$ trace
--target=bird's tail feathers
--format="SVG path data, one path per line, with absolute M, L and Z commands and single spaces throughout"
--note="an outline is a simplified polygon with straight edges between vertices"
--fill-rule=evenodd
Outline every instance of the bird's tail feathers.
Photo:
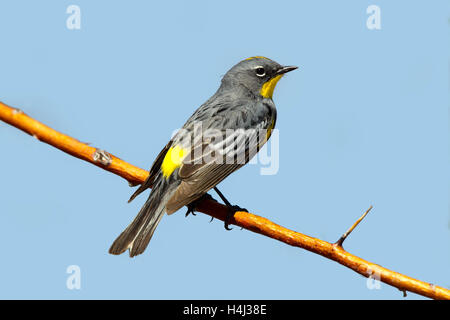
M 165 212 L 165 206 L 168 196 L 168 186 L 163 183 L 155 186 L 146 202 L 130 225 L 123 231 L 110 247 L 109 253 L 116 255 L 122 254 L 124 252 L 128 249 L 131 258 L 144 252 L 155 230 L 162 218 Z

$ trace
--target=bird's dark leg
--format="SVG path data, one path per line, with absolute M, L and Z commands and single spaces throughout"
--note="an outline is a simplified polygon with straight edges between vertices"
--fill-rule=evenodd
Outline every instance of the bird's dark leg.
M 207 193 L 205 194 L 196 200 L 187 205 L 187 209 L 188 209 L 185 215 L 186 217 L 190 214 L 193 214 L 191 215 L 196 216 L 196 214 L 194 213 L 197 206 L 200 202 L 206 199 L 211 200 L 215 200 L 212 196 Z
M 232 218 L 237 211 L 243 211 L 248 212 L 248 210 L 244 208 L 242 208 L 236 205 L 232 205 L 218 189 L 217 187 L 214 187 L 215 192 L 216 192 L 228 208 L 226 217 L 224 222 L 224 226 L 226 230 L 230 230 L 233 228 L 229 228 L 229 223 Z

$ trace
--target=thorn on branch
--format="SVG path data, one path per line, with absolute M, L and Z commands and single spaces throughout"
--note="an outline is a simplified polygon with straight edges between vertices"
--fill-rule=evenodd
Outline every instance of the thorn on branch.
M 406 298 L 407 296 L 407 291 L 404 289 L 398 289 L 403 293 L 403 297 Z
M 112 159 L 111 155 L 104 150 L 100 149 L 96 149 L 96 150 L 93 155 L 93 161 L 101 164 L 104 166 L 108 166 L 111 164 L 112 160 Z
M 358 225 L 365 217 L 371 210 L 373 208 L 372 204 L 359 219 L 345 232 L 335 244 L 340 247 L 342 247 L 343 243 L 345 240 L 350 234 Z
M 19 114 L 23 114 L 23 111 L 21 109 L 17 108 L 13 108 L 13 113 L 14 115 Z

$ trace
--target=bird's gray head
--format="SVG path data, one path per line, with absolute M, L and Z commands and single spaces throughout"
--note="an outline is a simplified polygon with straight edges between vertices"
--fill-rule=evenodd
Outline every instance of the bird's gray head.
M 261 56 L 256 56 L 243 60 L 231 68 L 225 75 L 222 80 L 222 87 L 232 87 L 236 85 L 242 85 L 252 92 L 253 94 L 262 96 L 262 97 L 271 99 L 276 85 L 279 79 L 287 72 L 297 69 L 297 67 L 291 66 L 283 66 L 272 60 Z

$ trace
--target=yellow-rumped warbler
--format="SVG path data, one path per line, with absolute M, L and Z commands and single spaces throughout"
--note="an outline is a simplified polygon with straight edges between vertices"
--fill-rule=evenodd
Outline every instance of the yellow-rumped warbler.
M 265 57 L 257 56 L 241 61 L 229 70 L 222 79 L 221 85 L 215 94 L 194 112 L 185 124 L 174 136 L 158 155 L 152 166 L 148 177 L 132 196 L 129 201 L 148 188 L 152 187 L 149 197 L 135 219 L 120 235 L 114 242 L 109 250 L 110 254 L 120 254 L 129 249 L 130 257 L 138 255 L 144 251 L 164 213 L 171 214 L 187 204 L 189 213 L 195 209 L 195 201 L 205 196 L 210 189 L 214 188 L 228 207 L 228 214 L 224 225 L 227 230 L 229 221 L 235 212 L 242 209 L 229 203 L 216 187 L 222 180 L 248 162 L 269 138 L 276 121 L 276 109 L 272 97 L 277 82 L 284 74 L 297 68 L 292 66 L 283 66 Z

